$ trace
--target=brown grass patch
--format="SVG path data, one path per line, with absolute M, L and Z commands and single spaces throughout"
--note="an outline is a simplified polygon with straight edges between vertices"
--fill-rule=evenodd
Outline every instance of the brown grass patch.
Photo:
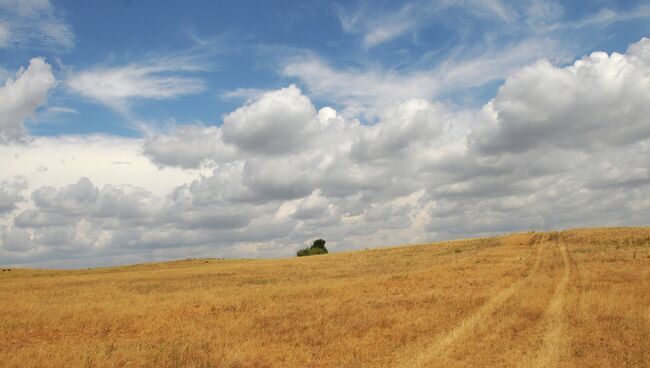
M 587 366 L 650 367 L 650 228 L 624 228 L 620 229 L 584 229 L 553 233 L 525 233 L 490 239 L 478 239 L 289 259 L 263 260 L 198 260 L 76 271 L 14 270 L 0 273 L 0 365 L 4 367 L 300 367 L 368 367 Z

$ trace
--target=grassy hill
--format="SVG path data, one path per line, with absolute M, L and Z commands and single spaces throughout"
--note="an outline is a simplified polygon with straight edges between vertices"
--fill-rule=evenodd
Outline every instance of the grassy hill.
M 614 229 L 585 229 L 548 233 L 520 233 L 497 238 L 475 239 L 288 259 L 260 260 L 193 260 L 78 271 L 16 270 L 0 272 L 0 365 L 4 367 L 440 367 L 518 366 L 531 367 L 650 367 L 650 228 L 618 228 Z

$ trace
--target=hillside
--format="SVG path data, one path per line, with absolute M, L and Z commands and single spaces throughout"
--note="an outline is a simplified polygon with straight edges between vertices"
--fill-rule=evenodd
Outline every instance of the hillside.
M 4 367 L 141 367 L 465 367 L 490 366 L 559 367 L 605 366 L 610 367 L 650 367 L 650 228 L 619 228 L 615 229 L 585 229 L 548 233 L 520 233 L 497 238 L 475 239 L 288 259 L 260 260 L 198 260 L 74 271 L 16 270 L 0 272 L 0 363 Z

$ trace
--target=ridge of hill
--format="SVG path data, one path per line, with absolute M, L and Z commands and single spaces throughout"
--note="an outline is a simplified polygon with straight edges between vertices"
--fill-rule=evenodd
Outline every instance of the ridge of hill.
M 650 228 L 601 228 L 546 232 L 517 233 L 504 236 L 375 249 L 301 258 L 244 260 L 196 259 L 85 270 L 14 270 L 0 273 L 0 361 L 4 367 L 90 366 L 95 367 L 177 366 L 190 367 L 439 367 L 499 366 L 552 367 L 606 366 L 641 367 L 650 365 Z

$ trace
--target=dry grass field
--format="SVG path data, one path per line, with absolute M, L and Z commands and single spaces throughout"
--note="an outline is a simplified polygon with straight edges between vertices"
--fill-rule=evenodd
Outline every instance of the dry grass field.
M 522 233 L 496 238 L 467 240 L 288 259 L 260 260 L 194 260 L 75 271 L 15 270 L 0 272 L 0 367 L 558 367 L 650 367 L 650 227 L 576 230 L 548 233 Z

